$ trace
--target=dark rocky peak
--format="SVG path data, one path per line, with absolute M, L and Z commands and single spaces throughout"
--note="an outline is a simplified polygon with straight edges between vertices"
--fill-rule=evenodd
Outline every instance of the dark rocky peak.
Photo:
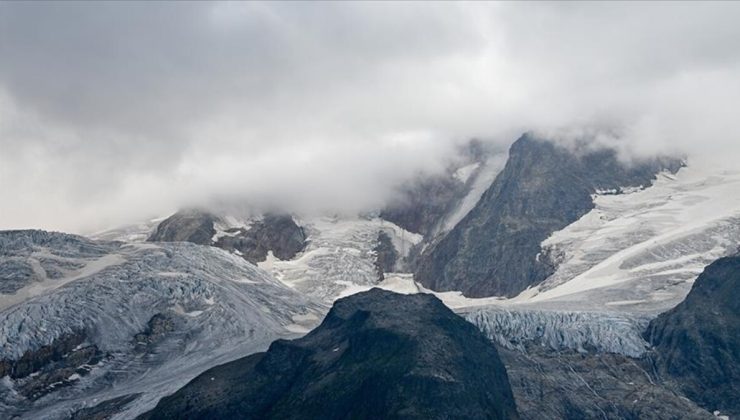
M 189 242 L 204 245 L 211 245 L 213 236 L 216 232 L 215 227 L 215 223 L 219 220 L 216 216 L 206 211 L 194 209 L 185 209 L 177 212 L 160 223 L 153 234 L 147 240 L 151 242 Z
M 577 220 L 593 208 L 592 194 L 605 189 L 618 191 L 625 187 L 649 186 L 661 170 L 677 170 L 681 163 L 675 159 L 652 159 L 625 165 L 620 163 L 614 150 L 600 149 L 577 153 L 549 141 L 525 134 L 511 146 L 508 160 L 503 170 L 473 209 L 443 238 L 427 248 L 418 261 L 415 278 L 430 289 L 441 291 L 458 290 L 470 297 L 499 296 L 514 296 L 528 287 L 543 282 L 556 268 L 541 251 L 541 243 L 554 232 Z
M 740 416 L 740 256 L 736 255 L 719 259 L 707 267 L 697 279 L 685 300 L 670 311 L 662 314 L 651 322 L 644 336 L 654 347 L 658 370 L 667 378 L 674 380 L 680 390 L 697 403 L 710 411 L 718 410 L 722 413 L 731 417 Z
M 414 418 L 423 419 L 472 418 L 507 419 L 518 418 L 507 375 L 494 346 L 472 325 L 453 313 L 432 295 L 402 295 L 377 289 L 337 300 L 320 326 L 302 338 L 293 341 L 279 340 L 273 343 L 267 352 L 253 355 L 209 370 L 172 395 L 161 400 L 155 409 L 142 418 L 296 419 L 301 418 Z

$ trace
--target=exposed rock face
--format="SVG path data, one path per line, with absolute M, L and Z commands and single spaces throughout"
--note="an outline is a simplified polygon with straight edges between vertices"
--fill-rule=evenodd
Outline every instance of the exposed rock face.
M 248 229 L 240 228 L 226 229 L 226 235 L 213 240 L 219 218 L 212 214 L 197 210 L 183 210 L 162 221 L 153 234 L 149 237 L 148 242 L 190 242 L 202 245 L 211 245 L 232 252 L 236 252 L 246 260 L 254 263 L 265 261 L 269 250 L 280 260 L 292 259 L 296 254 L 304 249 L 306 244 L 306 235 L 302 228 L 298 226 L 290 215 L 278 214 L 267 214 L 260 220 L 253 223 Z
M 711 414 L 686 398 L 671 384 L 661 380 L 652 367 L 651 355 L 642 334 L 649 322 L 649 317 L 606 312 L 579 312 L 520 309 L 513 310 L 491 306 L 475 309 L 465 315 L 466 319 L 479 327 L 483 333 L 498 345 L 499 352 L 506 367 L 521 418 L 534 419 L 706 419 L 714 418 Z
M 265 261 L 268 251 L 272 251 L 275 256 L 282 260 L 290 260 L 298 253 L 303 250 L 306 244 L 306 236 L 304 230 L 298 226 L 290 215 L 282 215 L 266 214 L 263 219 L 254 223 L 248 230 L 238 229 L 234 231 L 234 235 L 221 237 L 215 242 L 214 246 L 231 251 L 238 251 L 247 260 L 254 263 Z
M 402 295 L 374 289 L 369 291 L 338 300 L 320 326 L 304 337 L 293 341 L 278 340 L 271 345 L 269 350 L 208 370 L 176 393 L 161 400 L 157 407 L 143 418 L 222 418 L 262 419 L 319 418 L 478 418 L 505 419 L 518 418 L 506 372 L 493 345 L 472 325 L 453 313 L 432 295 Z
M 376 260 L 375 264 L 379 279 L 382 280 L 385 278 L 384 274 L 395 271 L 395 267 L 398 257 L 398 253 L 395 248 L 390 237 L 386 233 L 381 231 L 378 235 L 378 242 L 374 249 L 376 256 Z
M 175 330 L 175 322 L 172 317 L 161 313 L 157 313 L 148 322 L 145 330 L 135 335 L 133 341 L 138 350 L 146 350 L 154 346 L 163 339 L 165 338 L 166 334 L 174 330 Z
M 664 386 L 654 375 L 647 359 L 633 359 L 623 355 L 598 353 L 581 354 L 571 351 L 553 351 L 535 344 L 526 346 L 526 351 L 500 349 L 500 355 L 506 366 L 520 415 L 524 419 L 627 419 L 632 420 L 653 419 L 657 420 L 716 419 L 710 412 L 702 409 L 681 395 Z
M 34 350 L 27 351 L 17 360 L 7 359 L 0 361 L 0 377 L 7 376 L 17 381 L 17 390 L 26 398 L 33 401 L 59 388 L 70 385 L 80 377 L 89 373 L 93 365 L 97 364 L 105 355 L 94 345 L 86 344 L 86 334 L 82 332 L 68 334 L 55 339 L 52 343 Z
M 147 240 L 151 242 L 189 242 L 204 245 L 211 245 L 213 236 L 216 233 L 214 225 L 217 220 L 216 216 L 200 210 L 189 209 L 180 211 L 161 222 L 157 227 L 155 232 Z
M 690 398 L 709 410 L 718 410 L 731 416 L 740 416 L 740 255 L 720 259 L 708 266 L 695 282 L 685 301 L 651 322 L 644 336 L 654 345 L 657 356 L 657 365 L 660 372 L 674 379 L 680 389 Z
M 21 357 L 15 360 L 11 360 L 7 359 L 0 362 L 0 378 L 7 375 L 14 379 L 26 377 L 52 362 L 59 361 L 63 359 L 79 345 L 83 343 L 85 339 L 84 333 L 77 333 L 75 334 L 69 334 L 58 338 L 48 345 L 39 347 L 39 349 L 26 351 Z
M 472 211 L 443 238 L 423 253 L 415 273 L 415 278 L 429 288 L 439 291 L 459 290 L 469 297 L 502 296 L 514 296 L 528 287 L 541 282 L 554 272 L 554 267 L 545 254 L 541 255 L 541 243 L 554 232 L 577 220 L 593 208 L 592 194 L 599 190 L 619 190 L 624 187 L 649 186 L 656 174 L 663 169 L 678 170 L 681 162 L 673 160 L 651 160 L 626 167 L 619 162 L 613 150 L 587 150 L 577 153 L 526 133 L 510 147 L 508 163 Z

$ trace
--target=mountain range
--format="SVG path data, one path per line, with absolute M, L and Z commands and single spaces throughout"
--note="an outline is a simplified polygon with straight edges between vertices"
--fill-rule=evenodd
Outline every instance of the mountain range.
M 462 148 L 441 173 L 422 175 L 403 184 L 385 208 L 357 215 L 307 215 L 274 212 L 241 214 L 211 207 L 183 209 L 170 216 L 85 236 L 33 230 L 0 232 L 0 416 L 11 418 L 379 418 L 711 418 L 740 415 L 739 286 L 740 172 L 700 167 L 681 157 L 656 156 L 625 162 L 616 151 L 586 143 L 570 148 L 527 132 L 505 152 L 475 141 Z

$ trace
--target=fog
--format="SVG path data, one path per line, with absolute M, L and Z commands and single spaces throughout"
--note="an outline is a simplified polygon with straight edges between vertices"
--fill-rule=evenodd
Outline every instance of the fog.
M 0 8 L 0 228 L 39 228 L 84 232 L 170 213 L 180 207 L 226 201 L 271 205 L 298 212 L 355 212 L 381 207 L 395 186 L 421 172 L 440 171 L 456 145 L 474 137 L 504 147 L 529 130 L 567 145 L 584 136 L 618 149 L 625 160 L 656 154 L 686 154 L 691 161 L 738 168 L 740 121 L 740 4 L 730 3 L 380 3 L 4 3 Z

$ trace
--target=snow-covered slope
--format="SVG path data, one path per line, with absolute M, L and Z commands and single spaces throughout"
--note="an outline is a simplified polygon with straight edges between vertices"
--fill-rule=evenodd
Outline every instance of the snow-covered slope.
M 217 364 L 264 349 L 275 339 L 293 336 L 314 326 L 328 309 L 288 287 L 257 267 L 236 256 L 215 248 L 184 243 L 152 244 L 125 244 L 118 242 L 96 242 L 78 236 L 38 231 L 0 232 L 0 265 L 10 262 L 28 264 L 32 269 L 29 275 L 17 281 L 23 285 L 14 293 L 0 294 L 0 360 L 21 370 L 29 363 L 41 364 L 39 371 L 13 379 L 7 375 L 0 385 L 0 418 L 19 414 L 34 418 L 64 418 L 77 409 L 119 396 L 141 393 L 122 417 L 127 418 L 152 407 L 159 398 L 176 390 L 202 371 Z M 70 338 L 81 342 L 75 349 L 92 348 L 101 356 L 79 368 L 90 373 L 69 375 L 50 385 L 37 383 L 60 372 L 46 369 L 44 345 L 51 349 Z M 157 315 L 163 320 L 155 331 L 150 325 Z M 22 366 L 17 363 L 25 353 L 27 362 Z
M 456 177 L 469 186 L 468 192 L 459 203 L 456 203 L 451 212 L 445 216 L 435 235 L 450 231 L 453 228 L 473 209 L 480 199 L 483 194 L 491 185 L 496 177 L 504 167 L 507 159 L 506 153 L 497 153 L 490 156 L 482 163 L 469 165 L 460 169 L 455 173 Z
M 157 217 L 137 223 L 122 226 L 91 233 L 85 236 L 98 240 L 132 242 L 144 242 L 152 233 L 156 229 L 157 225 L 165 219 L 165 217 Z
M 596 208 L 576 222 L 556 233 L 543 243 L 543 251 L 558 263 L 557 271 L 541 285 L 525 292 L 515 300 L 549 306 L 592 308 L 608 308 L 614 310 L 660 312 L 670 308 L 683 300 L 693 281 L 706 265 L 720 257 L 736 251 L 740 245 L 740 171 L 709 171 L 689 166 L 680 170 L 675 176 L 662 174 L 652 187 L 640 191 L 616 195 L 600 195 L 595 198 Z
M 401 257 L 406 256 L 412 247 L 422 240 L 421 236 L 404 230 L 394 224 L 378 218 L 338 218 L 322 217 L 300 221 L 301 225 L 307 233 L 308 243 L 306 249 L 293 260 L 281 261 L 270 255 L 267 260 L 259 265 L 285 284 L 311 297 L 330 304 L 347 289 L 354 290 L 359 286 L 371 287 L 379 282 L 375 264 L 374 248 L 380 231 L 385 232 L 391 239 L 395 248 Z
M 512 299 L 496 298 L 469 299 L 458 292 L 433 292 L 416 283 L 410 274 L 391 275 L 377 286 L 404 293 L 434 293 L 448 306 L 463 314 L 499 344 L 514 348 L 522 348 L 523 343 L 532 342 L 557 350 L 566 349 L 617 353 L 635 357 L 645 352 L 646 344 L 641 335 L 649 319 L 682 301 L 697 275 L 713 260 L 736 251 L 740 245 L 740 172 L 686 167 L 675 175 L 661 174 L 653 186 L 620 194 L 605 191 L 595 197 L 595 209 L 543 242 L 543 252 L 558 264 L 556 272 L 543 283 Z M 345 290 L 345 294 L 364 290 L 373 286 L 367 285 Z
M 89 240 L 78 236 L 32 231 L 0 232 L 0 333 L 0 365 L 75 333 L 104 354 L 87 375 L 66 377 L 54 390 L 31 402 L 22 393 L 34 379 L 5 377 L 0 384 L 0 417 L 21 414 L 36 418 L 60 418 L 78 409 L 121 396 L 142 392 L 119 417 L 129 419 L 210 366 L 261 350 L 276 338 L 300 335 L 316 325 L 334 299 L 374 287 L 409 293 L 433 293 L 416 283 L 410 273 L 386 273 L 385 281 L 379 282 L 374 249 L 381 231 L 387 233 L 402 258 L 425 239 L 378 217 L 315 217 L 296 220 L 308 236 L 306 248 L 292 259 L 284 262 L 271 255 L 257 266 L 221 249 L 185 243 L 127 243 Z M 543 283 L 511 299 L 496 298 L 468 299 L 458 292 L 435 293 L 444 303 L 467 318 L 499 344 L 520 350 L 532 343 L 556 350 L 610 352 L 639 357 L 647 346 L 640 335 L 650 318 L 680 302 L 703 267 L 716 258 L 735 251 L 740 243 L 740 172 L 701 169 L 690 166 L 673 175 L 662 174 L 652 187 L 621 194 L 599 193 L 592 211 L 543 242 L 541 256 L 557 262 L 557 271 Z M 456 176 L 476 185 L 446 219 L 445 227 L 453 226 L 473 206 L 498 171 L 497 162 L 489 160 L 484 166 L 465 167 Z M 154 227 L 150 221 L 133 227 L 101 233 L 98 237 L 138 241 L 145 239 Z M 158 314 L 166 316 L 171 324 L 162 336 L 142 348 L 136 341 Z M 228 228 L 252 223 L 252 219 L 221 216 L 223 222 L 216 226 L 216 235 L 229 235 Z

